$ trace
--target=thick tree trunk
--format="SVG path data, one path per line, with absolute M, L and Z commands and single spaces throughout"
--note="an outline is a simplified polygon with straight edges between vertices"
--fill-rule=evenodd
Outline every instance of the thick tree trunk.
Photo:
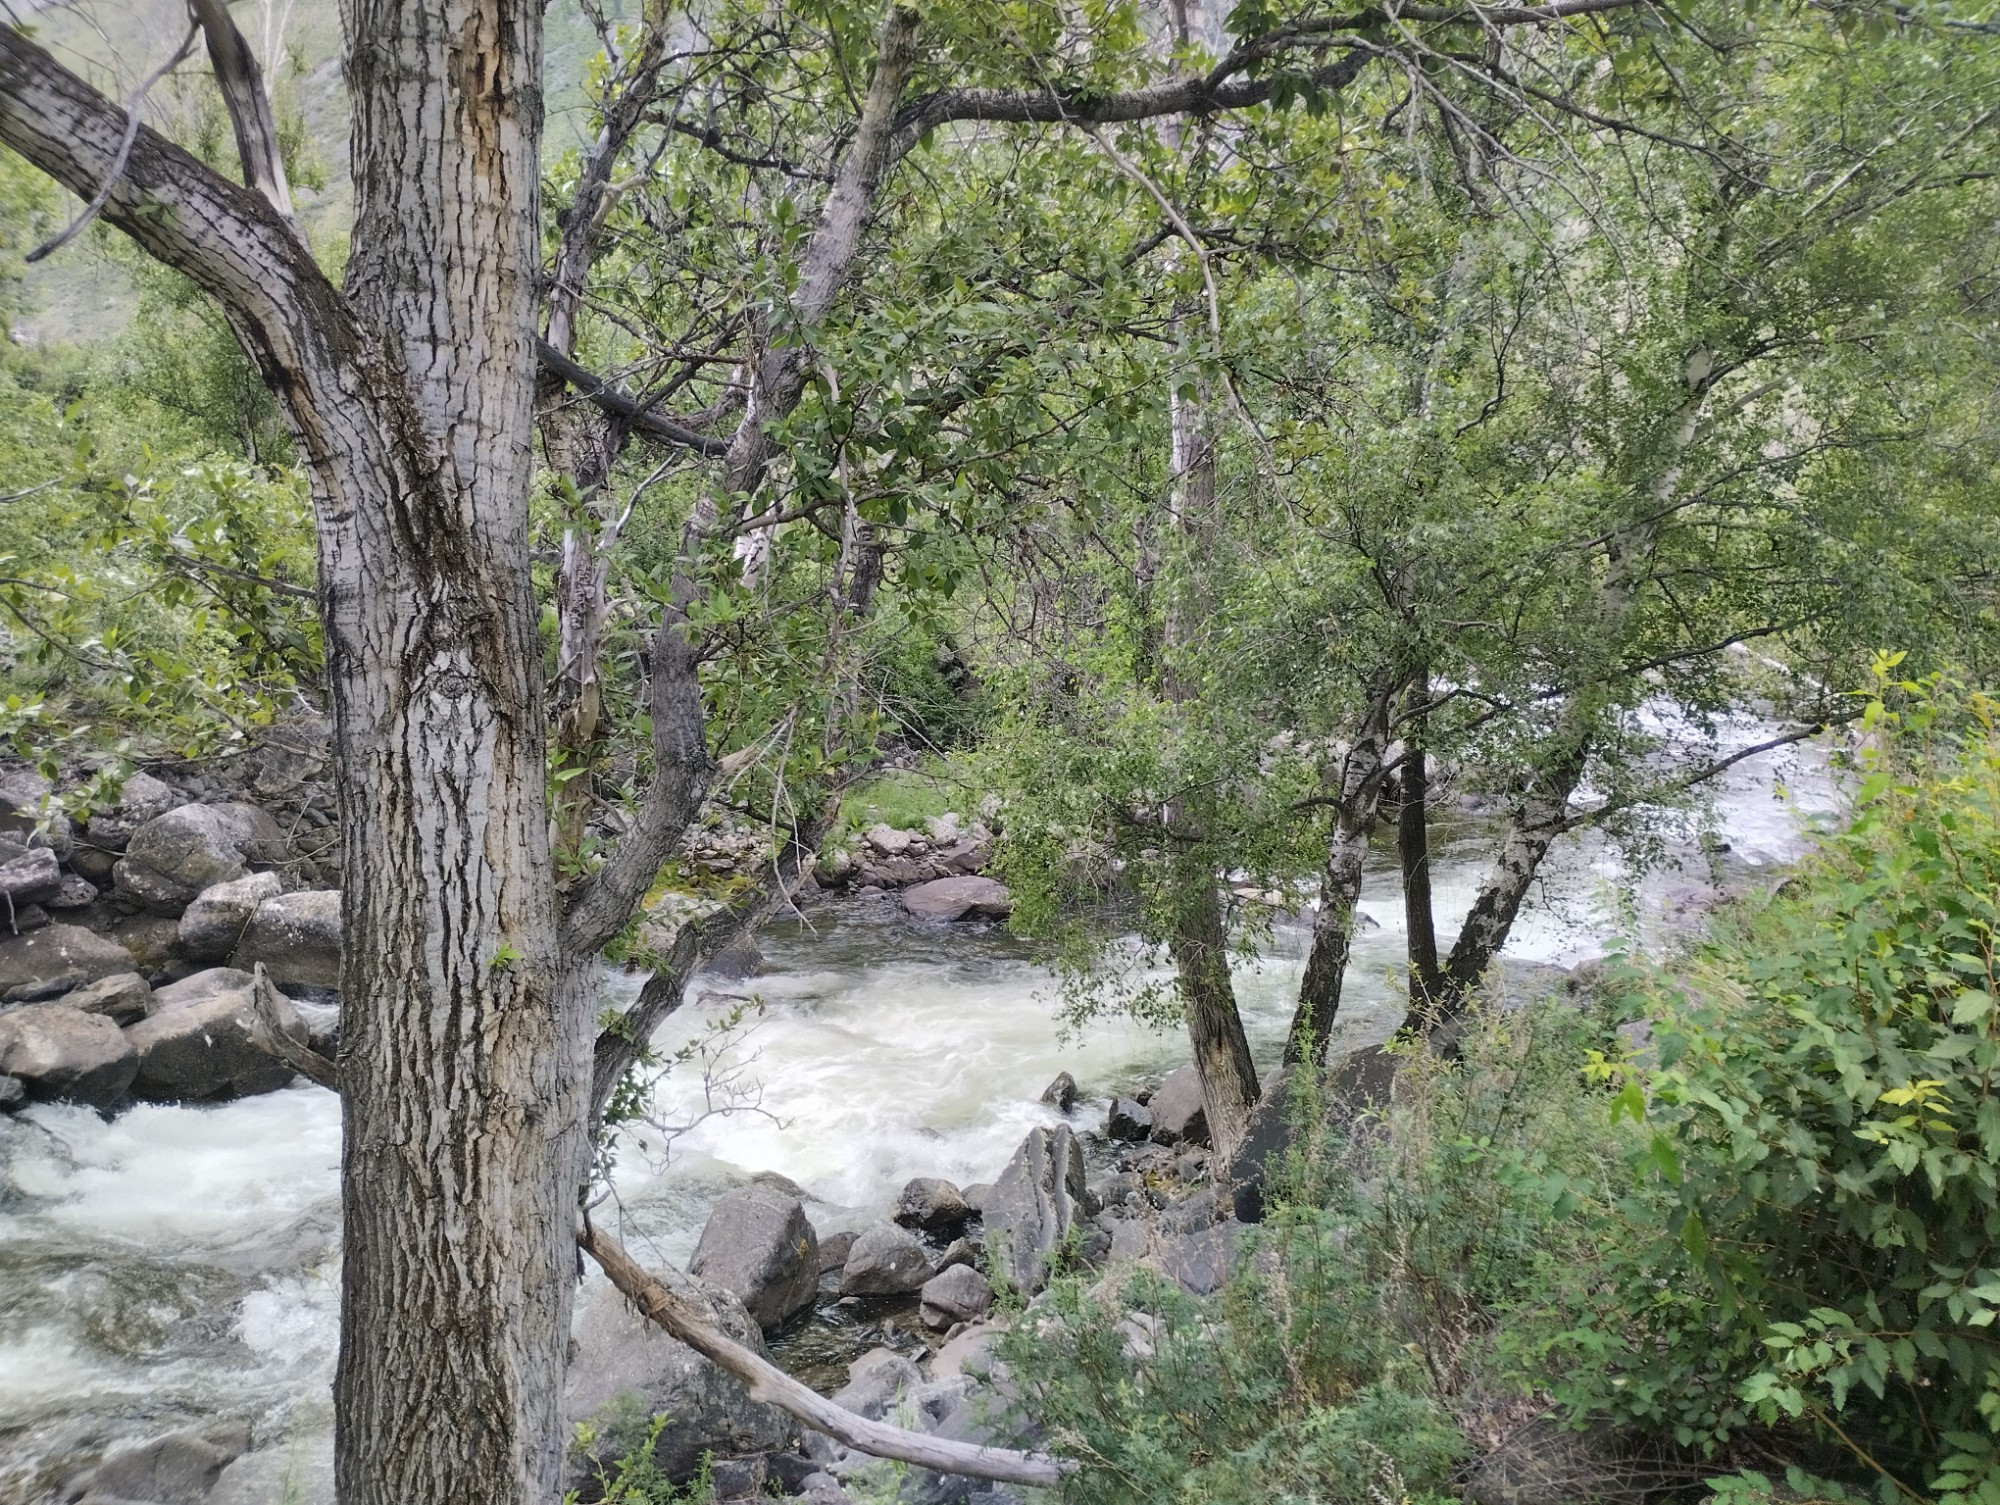
M 1388 709 L 1394 691 L 1385 690 L 1375 693 L 1334 782 L 1334 816 L 1321 878 L 1319 904 L 1298 1004 L 1288 1035 L 1284 1057 L 1286 1064 L 1324 1064 L 1351 956 L 1354 915 L 1362 887 L 1365 863 L 1381 800 L 1389 738 Z
M 1190 883 L 1184 896 L 1185 907 L 1175 924 L 1168 946 L 1185 1008 L 1194 1063 L 1203 1088 L 1204 1104 L 1214 1146 L 1219 1156 L 1227 1159 L 1240 1143 L 1258 1097 L 1258 1082 L 1230 976 L 1226 922 L 1219 894 L 1213 881 Z

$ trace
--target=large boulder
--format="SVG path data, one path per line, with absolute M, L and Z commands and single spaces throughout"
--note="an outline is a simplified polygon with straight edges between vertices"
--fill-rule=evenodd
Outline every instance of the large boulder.
M 740 1298 L 752 1318 L 766 1329 L 774 1328 L 815 1301 L 820 1273 L 818 1239 L 797 1198 L 771 1187 L 752 1185 L 728 1191 L 713 1208 L 689 1267 L 691 1274 Z
M 1046 1258 L 1085 1215 L 1086 1183 L 1082 1147 L 1067 1124 L 1053 1129 L 1038 1127 L 1031 1131 L 1000 1177 L 982 1212 L 989 1242 L 995 1252 L 995 1270 L 1025 1294 L 1039 1290 L 1047 1278 Z
M 1114 1097 L 1108 1112 L 1106 1133 L 1113 1141 L 1142 1142 L 1150 1137 L 1154 1125 L 1149 1108 L 1135 1100 L 1122 1097 Z
M 117 973 L 134 971 L 134 957 L 120 944 L 76 925 L 55 924 L 15 937 L 0 929 L 0 999 L 14 1000 L 38 989 L 44 997 Z
M 1149 1107 L 1153 1122 L 1151 1136 L 1154 1142 L 1167 1146 L 1210 1144 L 1210 1133 L 1205 1111 L 1205 1102 L 1199 1075 L 1192 1065 L 1171 1072 L 1152 1096 Z
M 107 1109 L 123 1098 L 134 1082 L 137 1064 L 133 1047 L 112 1019 L 56 1004 L 34 1004 L 0 1014 L 0 1073 L 20 1079 L 31 1097 L 47 1100 L 72 1100 Z
M 276 873 L 258 872 L 204 889 L 180 917 L 178 928 L 179 947 L 183 955 L 194 961 L 218 962 L 227 959 L 243 939 L 253 917 L 262 903 L 282 894 L 282 883 Z
M 204 1505 L 337 1505 L 331 1433 L 321 1433 L 244 1454 L 224 1469 Z
M 132 834 L 124 856 L 113 871 L 119 892 L 158 913 L 178 913 L 208 888 L 245 876 L 251 864 L 281 861 L 284 854 L 283 834 L 269 815 L 257 807 L 239 802 L 208 805 L 183 805 L 144 823 Z
M 838 1406 L 874 1422 L 888 1417 L 903 1394 L 920 1386 L 924 1380 L 921 1371 L 910 1359 L 887 1348 L 878 1347 L 851 1361 L 848 1366 L 848 1382 L 829 1398 Z
M 883 1223 L 865 1230 L 854 1242 L 841 1272 L 840 1291 L 842 1295 L 899 1295 L 917 1291 L 930 1279 L 934 1269 L 921 1242 L 911 1232 Z
M 248 971 L 261 961 L 277 984 L 310 987 L 338 987 L 341 979 L 341 893 L 337 890 L 309 890 L 280 895 L 260 903 L 231 959 L 233 966 Z
M 92 810 L 84 824 L 84 847 L 107 853 L 123 853 L 131 838 L 142 825 L 165 814 L 182 803 L 182 796 L 158 778 L 140 770 L 125 778 L 116 802 Z
M 577 1423 L 590 1423 L 596 1438 L 590 1447 L 574 1449 L 567 1476 L 571 1488 L 594 1485 L 596 1465 L 609 1466 L 642 1444 L 654 1416 L 666 1416 L 654 1445 L 656 1463 L 673 1479 L 693 1474 L 704 1452 L 731 1455 L 788 1448 L 799 1428 L 783 1411 L 750 1400 L 740 1382 L 638 1314 L 615 1289 L 599 1285 L 579 1300 L 565 1397 L 566 1433 L 573 1434 Z M 713 1324 L 760 1355 L 768 1354 L 759 1326 L 735 1296 L 668 1267 L 656 1267 L 656 1276 L 678 1295 L 706 1313 Z
M 940 878 L 914 885 L 903 892 L 901 901 L 905 910 L 918 918 L 941 921 L 976 919 L 1005 920 L 1012 910 L 1011 893 L 1005 885 L 991 878 L 967 875 Z
M 920 1318 L 930 1327 L 941 1330 L 982 1317 L 992 1306 L 994 1295 L 991 1285 L 977 1270 L 965 1265 L 955 1265 L 942 1271 L 923 1286 L 920 1293 Z
M 132 1089 L 137 1096 L 162 1101 L 192 1101 L 233 1098 L 277 1090 L 290 1082 L 294 1071 L 258 1046 L 253 989 L 248 983 L 229 985 L 241 975 L 214 968 L 225 977 L 201 974 L 154 994 L 154 1012 L 124 1033 L 139 1062 Z M 308 1026 L 283 995 L 277 997 L 276 1020 L 287 1035 L 303 1045 L 309 1038 Z
M 89 1475 L 87 1499 L 145 1502 L 149 1505 L 206 1505 L 226 1467 L 250 1448 L 250 1428 L 244 1423 L 225 1423 L 198 1431 L 176 1432 L 113 1452 Z
M 961 1229 L 975 1214 L 955 1184 L 945 1179 L 925 1177 L 912 1179 L 902 1189 L 891 1215 L 896 1224 L 935 1235 L 951 1234 Z

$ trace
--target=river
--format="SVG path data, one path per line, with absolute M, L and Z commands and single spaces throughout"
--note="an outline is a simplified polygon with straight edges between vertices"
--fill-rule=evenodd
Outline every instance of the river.
M 0 1505 L 39 1505 L 107 1445 L 225 1416 L 252 1420 L 261 1446 L 325 1432 L 337 1331 L 339 1122 L 335 1099 L 317 1087 L 301 1086 L 216 1107 L 138 1106 L 107 1122 L 81 1107 L 41 1106 L 0 1122 Z M 906 1178 L 938 1174 L 963 1183 L 994 1178 L 1030 1126 L 1055 1119 L 1038 1097 L 1058 1071 L 1072 1072 L 1087 1100 L 1076 1121 L 1096 1130 L 1110 1094 L 1150 1081 L 1186 1059 L 1182 1040 L 1120 1020 L 1100 1020 L 1066 1040 L 1054 1024 L 1050 976 L 1004 931 L 937 931 L 903 922 L 891 900 L 820 903 L 765 930 L 760 976 L 705 986 L 658 1036 L 664 1050 L 700 1043 L 734 994 L 764 1001 L 717 1062 L 763 1105 L 700 1121 L 666 1145 L 649 1130 L 625 1147 L 613 1182 L 626 1235 L 649 1257 L 685 1261 L 716 1195 L 759 1170 L 790 1176 L 820 1201 L 809 1209 L 823 1232 L 878 1217 Z M 1824 751 L 1809 745 L 1739 764 L 1718 783 L 1709 828 L 1729 850 L 1706 856 L 1693 819 L 1669 833 L 1669 861 L 1636 880 L 1617 852 L 1590 832 L 1563 839 L 1507 950 L 1510 962 L 1575 965 L 1622 932 L 1661 945 L 1709 893 L 1713 875 L 1735 889 L 1770 882 L 1837 802 Z M 1401 1019 L 1402 918 L 1395 872 L 1373 865 L 1335 1050 L 1382 1040 Z M 1259 1064 L 1277 1059 L 1303 964 L 1301 933 L 1281 926 L 1263 956 L 1237 971 L 1240 1003 Z M 1433 855 L 1440 925 L 1470 903 L 1488 850 L 1479 827 L 1466 824 Z M 662 1085 L 658 1117 L 669 1125 L 695 1122 L 705 1105 L 701 1071 L 684 1066 Z M 1724 751 L 1769 734 L 1747 717 L 1722 729 Z M 606 988 L 632 990 L 638 980 L 612 974 Z

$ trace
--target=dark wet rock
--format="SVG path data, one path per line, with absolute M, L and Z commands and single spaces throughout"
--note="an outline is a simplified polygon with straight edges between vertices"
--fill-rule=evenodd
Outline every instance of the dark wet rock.
M 123 946 L 79 926 L 56 924 L 19 936 L 7 935 L 0 925 L 0 998 L 15 1002 L 31 992 L 59 984 L 61 992 L 115 973 L 134 971 L 134 958 Z
M 76 861 L 86 850 L 109 856 L 125 851 L 133 834 L 144 824 L 163 815 L 183 802 L 182 796 L 156 776 L 140 771 L 125 778 L 116 803 L 92 811 L 84 825 L 83 841 L 72 860 Z
M 101 935 L 125 948 L 129 955 L 128 965 L 144 974 L 157 985 L 199 969 L 202 964 L 190 962 L 179 954 L 178 922 L 176 917 L 147 913 L 124 915 L 100 930 Z
M 207 888 L 245 876 L 252 861 L 269 862 L 283 858 L 284 838 L 267 812 L 243 803 L 208 805 L 184 805 L 146 822 L 133 833 L 124 855 L 114 868 L 114 881 L 120 894 L 155 913 L 177 914 Z
M 882 1421 L 895 1407 L 900 1396 L 922 1384 L 922 1375 L 915 1363 L 890 1349 L 877 1348 L 849 1363 L 849 1381 L 830 1398 L 842 1408 L 871 1420 Z
M 845 1230 L 825 1236 L 819 1242 L 819 1266 L 822 1274 L 843 1268 L 850 1252 L 859 1235 L 856 1230 Z
M 572 1488 L 594 1481 L 594 1465 L 609 1465 L 641 1445 L 654 1416 L 668 1417 L 654 1445 L 654 1458 L 670 1478 L 685 1478 L 697 1468 L 702 1454 L 738 1455 L 789 1448 L 799 1428 L 782 1411 L 750 1400 L 740 1382 L 636 1313 L 620 1294 L 608 1286 L 595 1288 L 580 1300 L 565 1396 L 566 1433 L 573 1434 L 576 1423 L 590 1421 L 598 1434 L 592 1449 L 572 1452 L 567 1475 Z M 714 1324 L 759 1355 L 768 1355 L 760 1328 L 736 1297 L 664 1265 L 653 1272 L 678 1295 L 705 1310 Z
M 1079 1093 L 1078 1085 L 1071 1073 L 1064 1071 L 1057 1076 L 1044 1091 L 1039 1101 L 1054 1108 L 1067 1115 L 1074 1109 Z
M 11 918 L 20 910 L 55 898 L 62 889 L 64 875 L 55 853 L 47 848 L 35 848 L 0 864 L 0 920 Z
M 120 1101 L 132 1086 L 137 1066 L 134 1050 L 113 1020 L 58 1004 L 29 1004 L 0 1015 L 0 1073 L 20 1079 L 30 1097 L 40 1100 L 68 1100 L 107 1109 Z
M 195 1101 L 227 1099 L 277 1090 L 289 1083 L 295 1073 L 256 1044 L 255 1008 L 251 986 L 213 986 L 213 971 L 156 992 L 150 1016 L 125 1032 L 125 1038 L 138 1056 L 138 1071 L 132 1089 L 137 1096 L 160 1101 Z M 309 1038 L 307 1025 L 281 993 L 275 1009 L 280 1026 L 292 1039 L 305 1044 Z M 177 995 L 183 990 L 191 990 L 187 1000 Z
M 814 1303 L 820 1275 L 820 1255 L 817 1237 L 797 1198 L 773 1188 L 754 1185 L 732 1190 L 719 1199 L 711 1213 L 689 1267 L 690 1274 L 736 1295 L 754 1320 L 767 1330 Z
M 232 965 L 247 971 L 261 961 L 276 983 L 338 988 L 341 978 L 341 896 L 338 890 L 304 890 L 268 899 L 257 908 L 231 958 Z
M 796 1492 L 804 1487 L 808 1479 L 820 1472 L 818 1463 L 800 1454 L 778 1452 L 767 1455 L 765 1460 L 768 1480 L 788 1492 Z
M 1039 1127 L 1031 1131 L 1002 1174 L 984 1212 L 985 1228 L 996 1253 L 997 1273 L 1023 1292 L 1038 1291 L 1047 1278 L 1046 1259 L 1082 1216 L 1086 1191 L 1084 1162 L 1080 1144 L 1067 1124 L 1051 1129 Z
M 980 1249 L 967 1238 L 959 1236 L 950 1243 L 936 1261 L 936 1268 L 940 1271 L 959 1265 L 976 1267 L 980 1261 Z
M 890 1215 L 896 1224 L 934 1235 L 951 1233 L 963 1227 L 975 1214 L 955 1183 L 939 1178 L 916 1178 L 905 1184 Z
M 226 960 L 239 944 L 260 904 L 281 894 L 283 884 L 276 873 L 260 872 L 208 887 L 195 898 L 180 917 L 177 933 L 181 952 L 193 961 L 218 962 Z
M 959 1322 L 971 1321 L 983 1316 L 992 1306 L 994 1295 L 991 1285 L 978 1271 L 965 1265 L 955 1265 L 940 1272 L 920 1289 L 920 1319 L 933 1329 L 944 1330 Z
M 51 808 L 52 785 L 32 768 L 0 769 L 0 832 L 15 838 L 24 846 L 50 848 L 58 858 L 67 857 L 73 848 L 73 827 L 67 816 Z
M 855 1242 L 841 1271 L 840 1288 L 841 1295 L 888 1295 L 916 1292 L 934 1272 L 922 1243 L 906 1229 L 882 1223 L 863 1231 Z
M 914 916 L 928 920 L 953 921 L 968 919 L 1005 919 L 1012 912 L 1011 892 L 997 880 L 975 876 L 954 876 L 920 883 L 902 893 L 902 906 Z
M 207 1505 L 224 1470 L 250 1448 L 250 1426 L 238 1423 L 173 1433 L 113 1452 L 89 1476 L 87 1498 L 145 1502 L 149 1505 Z
M 1107 1120 L 1107 1136 L 1115 1141 L 1144 1142 L 1152 1134 L 1153 1122 L 1150 1110 L 1135 1100 L 1120 1097 L 1112 1099 Z
M 960 1190 L 964 1199 L 975 1211 L 983 1213 L 994 1188 L 992 1183 L 971 1183 Z
M 122 1026 L 136 1022 L 148 1013 L 153 991 L 143 976 L 133 970 L 109 975 L 66 993 L 62 999 L 64 1005 L 86 1013 L 103 1015 Z
M 0 1112 L 13 1112 L 26 1104 L 27 1098 L 26 1086 L 19 1078 L 9 1075 L 0 1075 Z
M 758 1499 L 764 1497 L 769 1467 L 763 1454 L 742 1458 L 715 1459 L 710 1466 L 710 1481 L 713 1500 L 722 1502 Z
M 8 928 L 14 934 L 18 935 L 43 928 L 52 923 L 51 915 L 40 903 L 20 906 L 13 911 Z
M 1154 1142 L 1171 1147 L 1184 1144 L 1205 1145 L 1209 1143 L 1209 1131 L 1200 1079 L 1194 1067 L 1187 1066 L 1170 1073 L 1154 1093 L 1149 1106 L 1152 1119 L 1151 1137 Z

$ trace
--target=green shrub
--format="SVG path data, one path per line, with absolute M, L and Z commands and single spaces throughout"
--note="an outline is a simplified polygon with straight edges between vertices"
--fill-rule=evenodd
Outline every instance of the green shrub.
M 1578 1412 L 1604 1412 L 1712 1450 L 1754 1428 L 1842 1458 L 1886 1498 L 1936 1496 L 1945 1502 L 2000 1501 L 2000 1164 L 2000 988 L 1995 979 L 1996 929 L 2000 929 L 2000 746 L 1991 699 L 1887 679 L 1896 660 L 1886 658 L 1862 727 L 1878 750 L 1865 757 L 1856 817 L 1775 900 L 1700 953 L 1680 981 L 1656 977 L 1638 996 L 1655 1023 L 1650 1063 L 1599 1061 L 1621 1117 L 1647 1120 L 1640 1191 L 1623 1208 L 1630 1237 L 1608 1240 L 1599 1281 L 1578 1283 L 1568 1330 L 1541 1355 L 1558 1393 Z

